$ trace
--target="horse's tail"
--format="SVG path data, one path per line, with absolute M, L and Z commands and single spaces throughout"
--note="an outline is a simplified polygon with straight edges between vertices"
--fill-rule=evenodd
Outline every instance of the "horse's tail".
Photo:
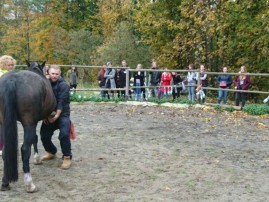
M 4 109 L 3 118 L 3 129 L 4 151 L 3 155 L 4 165 L 4 171 L 6 179 L 9 182 L 13 182 L 18 180 L 18 138 L 17 119 L 16 104 L 17 106 L 16 89 L 16 84 L 14 80 L 9 80 L 6 82 L 5 89 L 5 94 L 3 100 Z

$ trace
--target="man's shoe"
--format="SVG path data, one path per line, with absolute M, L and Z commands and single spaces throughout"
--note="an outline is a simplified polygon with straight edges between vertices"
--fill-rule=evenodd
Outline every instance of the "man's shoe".
M 47 154 L 41 158 L 41 161 L 45 161 L 54 159 L 56 155 L 49 152 L 47 152 Z
M 64 156 L 63 158 L 63 162 L 61 166 L 61 169 L 69 169 L 71 165 L 71 160 L 70 156 Z

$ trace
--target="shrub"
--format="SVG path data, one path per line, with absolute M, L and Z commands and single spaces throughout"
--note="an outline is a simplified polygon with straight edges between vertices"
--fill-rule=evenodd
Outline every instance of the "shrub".
M 233 107 L 226 107 L 225 110 L 229 112 L 231 112 L 235 111 L 235 108 Z
M 217 105 L 213 108 L 217 111 L 222 111 L 223 110 L 221 106 L 219 105 Z
M 258 104 L 250 104 L 248 105 L 247 105 L 242 109 L 246 112 L 252 115 L 261 115 L 268 114 L 269 112 L 269 107 L 268 105 Z

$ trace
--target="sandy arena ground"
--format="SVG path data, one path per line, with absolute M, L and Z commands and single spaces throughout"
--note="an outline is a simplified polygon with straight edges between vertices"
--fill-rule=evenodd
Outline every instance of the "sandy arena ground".
M 164 201 L 170 202 L 177 201 L 209 201 L 216 202 L 244 201 L 256 202 L 269 201 L 269 145 L 268 116 L 258 117 L 250 116 L 238 111 L 232 113 L 226 112 L 218 112 L 212 109 L 191 107 L 179 108 L 140 105 L 110 104 L 83 103 L 85 104 L 72 104 L 72 119 L 75 124 L 77 133 L 77 140 L 72 142 L 73 159 L 72 166 L 69 170 L 61 170 L 61 152 L 56 134 L 53 139 L 59 150 L 57 158 L 41 165 L 33 165 L 33 157 L 31 157 L 31 169 L 34 182 L 40 190 L 36 193 L 29 194 L 24 191 L 23 181 L 22 162 L 19 160 L 19 181 L 11 184 L 12 190 L 0 193 L 0 202 L 35 201 L 41 202 L 52 201 L 70 201 L 108 202 L 151 201 L 155 202 Z M 39 141 L 40 154 L 44 156 L 45 152 Z M 0 160 L 0 172 L 2 176 L 3 164 Z M 20 126 L 20 143 L 22 140 L 22 131 Z

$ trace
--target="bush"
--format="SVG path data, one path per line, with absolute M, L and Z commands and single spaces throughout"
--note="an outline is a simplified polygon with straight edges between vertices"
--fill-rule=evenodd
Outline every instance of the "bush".
M 247 105 L 242 109 L 246 112 L 252 115 L 260 115 L 269 114 L 269 107 L 268 105 L 258 104 L 251 104 Z
M 226 107 L 225 110 L 229 112 L 231 112 L 235 111 L 235 108 L 233 107 Z
M 217 105 L 213 108 L 217 111 L 222 111 L 223 110 L 221 106 L 219 105 Z

